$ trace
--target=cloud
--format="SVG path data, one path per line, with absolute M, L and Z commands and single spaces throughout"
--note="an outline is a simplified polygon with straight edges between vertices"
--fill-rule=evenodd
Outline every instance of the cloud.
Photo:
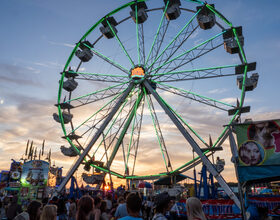
M 232 97 L 228 97 L 230 98 L 224 98 L 219 100 L 222 102 L 224 102 L 229 104 L 236 105 L 237 99 Z
M 38 86 L 38 83 L 31 74 L 36 74 L 40 73 L 40 71 L 36 69 L 29 66 L 25 67 L 23 66 L 19 66 L 15 64 L 14 65 L 5 63 L 1 63 L 0 66 L 0 84 L 4 85 L 10 83 L 12 83 L 20 85 L 24 84 L 27 85 Z
M 49 42 L 52 46 L 53 45 L 63 46 L 73 48 L 76 46 L 74 44 L 70 44 L 66 43 L 56 42 L 48 40 L 48 44 Z
M 57 111 L 53 104 L 55 100 L 44 100 L 37 98 L 31 98 L 16 94 L 11 94 L 10 98 L 17 101 L 18 105 L 3 105 L 0 109 L 0 124 L 1 122 L 0 144 L 1 154 L 3 159 L 0 163 L 0 168 L 7 169 L 12 155 L 14 159 L 19 159 L 24 154 L 27 139 L 33 139 L 35 144 L 39 149 L 43 139 L 46 139 L 47 147 L 52 149 L 52 159 L 56 165 L 64 167 L 65 174 L 76 159 L 63 156 L 60 150 L 60 145 L 68 146 L 65 140 L 59 138 L 63 135 L 59 124 L 54 121 L 52 117 L 52 113 Z M 165 165 L 163 159 L 151 118 L 149 115 L 144 115 L 144 120 L 142 127 L 140 138 L 140 142 L 136 161 L 135 174 L 142 175 L 162 172 L 166 171 Z M 182 103 L 176 108 L 181 115 L 192 127 L 196 131 L 208 142 L 209 134 L 211 134 L 213 141 L 217 138 L 223 128 L 222 125 L 227 124 L 229 120 L 228 116 L 206 106 L 202 107 L 196 104 Z M 192 159 L 192 149 L 189 144 L 164 112 L 159 106 L 155 105 L 157 114 L 168 152 L 174 169 L 184 164 Z M 230 152 L 229 146 L 227 141 L 222 145 L 225 151 L 215 153 L 215 157 L 219 155 L 222 158 L 227 158 L 225 171 L 223 173 L 225 180 L 234 180 L 232 173 L 235 170 L 229 158 Z M 98 109 L 98 105 L 94 104 L 93 106 L 88 105 L 81 109 L 76 109 L 74 116 L 80 122 L 87 116 L 89 112 L 92 113 Z M 112 166 L 112 170 L 117 171 L 123 174 L 124 170 L 124 164 L 121 146 Z M 250 115 L 255 120 L 263 119 L 264 115 L 268 118 L 278 118 L 280 111 L 269 112 L 265 109 Z M 131 126 L 124 139 L 124 147 L 130 140 Z M 78 172 L 83 172 L 83 166 L 81 166 Z M 135 155 L 135 148 L 130 152 Z M 191 135 L 195 138 L 191 131 L 187 128 Z M 133 159 L 128 163 L 132 164 Z M 199 142 L 200 146 L 205 146 Z M 145 105 L 146 110 L 149 108 Z M 201 169 L 198 166 L 197 170 Z
M 0 140 L 1 155 L 6 164 L 4 165 L 9 166 L 9 160 L 11 159 L 11 155 L 13 155 L 13 158 L 18 160 L 22 155 L 24 153 L 27 139 L 32 140 L 37 143 L 41 144 L 44 139 L 46 139 L 46 143 L 48 143 L 54 146 L 59 146 L 59 142 L 63 142 L 60 138 L 62 135 L 59 124 L 56 124 L 52 118 L 52 114 L 55 110 L 55 107 L 53 105 L 52 100 L 43 100 L 21 96 L 17 97 L 15 94 L 14 97 L 18 103 L 17 105 L 3 105 L 0 109 L 0 121 L 1 125 Z
M 45 62 L 33 62 L 34 65 L 45 67 L 50 68 L 55 68 L 55 69 L 59 68 L 63 68 L 65 66 L 56 62 L 51 61 L 47 61 Z
M 220 94 L 224 93 L 228 91 L 228 89 L 224 88 L 220 88 L 222 89 L 214 89 L 207 92 L 210 94 Z

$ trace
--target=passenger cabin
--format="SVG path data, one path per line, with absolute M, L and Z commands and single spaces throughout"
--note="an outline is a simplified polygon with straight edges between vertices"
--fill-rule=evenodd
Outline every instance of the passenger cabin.
M 167 9 L 165 13 L 165 17 L 170 21 L 170 20 L 174 20 L 178 18 L 180 16 L 181 12 L 180 8 L 181 4 L 180 0 L 164 0 L 165 5 L 166 7 L 167 3 L 168 3 Z
M 89 47 L 92 47 L 91 43 L 87 41 L 85 41 L 80 43 L 79 47 L 81 50 L 78 49 L 75 53 L 76 56 L 83 62 L 88 62 L 93 56 L 93 54 Z
M 230 28 L 232 29 L 227 29 L 225 33 L 223 33 L 224 45 L 225 50 L 229 53 L 232 54 L 238 53 L 239 51 L 239 46 L 233 31 L 234 28 Z M 244 38 L 242 34 L 242 27 L 240 26 L 235 28 L 238 40 L 240 44 L 240 46 L 243 46 L 244 44 Z
M 245 91 L 251 91 L 256 88 L 258 82 L 259 74 L 257 73 L 253 73 L 249 78 L 247 77 L 245 81 Z M 238 76 L 237 79 L 237 84 L 240 90 L 241 88 L 242 90 L 243 78 L 245 77 L 241 76 Z
M 73 116 L 73 115 L 67 112 L 62 112 L 62 115 L 64 124 L 67 124 L 68 123 L 72 120 Z M 53 113 L 53 117 L 56 122 L 61 123 L 59 116 L 57 113 Z
M 206 5 L 202 6 L 198 6 L 196 10 L 200 12 L 197 15 L 197 20 L 200 27 L 201 28 L 205 30 L 210 29 L 214 26 L 216 21 L 215 14 L 215 13 L 210 10 Z M 214 4 L 210 4 L 210 7 L 211 5 L 214 9 Z
M 60 148 L 62 153 L 66 156 L 73 157 L 77 156 L 79 153 L 73 146 L 68 147 L 62 146 Z M 79 152 L 81 149 L 82 148 L 78 148 Z
M 101 22 L 103 26 L 100 27 L 100 32 L 101 30 L 102 35 L 108 39 L 110 39 L 114 37 L 115 36 L 114 33 L 116 34 L 118 32 L 115 26 L 118 24 L 114 18 L 115 17 L 109 17 L 107 18 L 106 18 Z M 108 24 L 109 22 L 110 26 Z M 112 28 L 112 30 L 110 29 Z M 111 25 L 111 28 L 110 27 Z
M 78 76 L 78 74 L 74 72 L 71 68 L 70 66 L 68 70 L 68 71 L 61 72 L 60 74 L 62 75 L 64 72 L 64 77 L 69 78 L 74 78 Z
M 83 181 L 84 181 L 88 184 L 101 184 L 103 182 L 104 176 L 103 174 L 89 174 L 83 173 L 82 175 Z
M 78 85 L 78 81 L 77 83 L 73 78 L 70 78 L 66 80 L 63 84 L 63 89 L 64 89 L 69 92 L 71 92 L 75 90 Z
M 135 9 L 137 8 L 137 12 L 138 24 L 142 24 L 143 23 L 147 20 L 148 16 L 147 12 L 145 11 L 147 8 L 147 6 L 145 2 L 138 2 L 130 6 L 132 10 L 130 13 L 131 16 L 135 23 L 136 23 L 136 13 Z

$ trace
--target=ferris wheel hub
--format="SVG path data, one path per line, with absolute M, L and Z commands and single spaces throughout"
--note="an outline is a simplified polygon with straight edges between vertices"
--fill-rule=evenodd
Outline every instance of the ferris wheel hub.
M 141 65 L 138 65 L 136 66 L 130 70 L 130 78 L 133 79 L 134 83 L 139 84 L 137 83 L 141 83 L 144 79 L 146 74 L 145 71 L 145 70 Z

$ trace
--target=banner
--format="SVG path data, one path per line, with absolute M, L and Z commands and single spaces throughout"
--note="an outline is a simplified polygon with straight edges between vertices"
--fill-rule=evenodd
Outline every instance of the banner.
M 234 204 L 233 200 L 227 199 L 211 199 L 209 200 L 201 200 L 202 206 L 203 211 L 208 219 L 225 219 L 230 220 L 228 219 L 235 220 L 241 220 L 241 213 L 239 208 Z M 179 217 L 181 217 L 186 218 L 187 214 L 186 205 L 186 200 L 183 199 L 176 203 L 179 211 Z
M 242 182 L 253 180 L 275 177 L 280 176 L 280 120 L 279 119 L 275 120 L 256 122 L 252 122 L 241 124 L 233 125 L 237 136 L 239 161 L 238 164 L 238 170 L 239 180 Z
M 11 164 L 10 168 L 10 172 L 9 187 L 14 188 L 20 188 L 20 180 L 22 169 L 22 164 L 21 162 L 17 162 L 13 160 L 13 162 Z
M 33 160 L 31 161 L 25 162 L 22 167 L 21 184 L 21 191 L 20 196 L 22 201 L 28 199 L 34 200 L 35 199 L 42 199 L 44 196 L 45 190 L 47 183 L 48 179 L 49 163 L 41 160 Z

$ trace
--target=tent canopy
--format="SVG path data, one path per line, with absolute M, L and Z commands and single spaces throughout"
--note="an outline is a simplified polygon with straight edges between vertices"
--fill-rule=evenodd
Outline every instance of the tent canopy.
M 176 175 L 163 177 L 158 179 L 158 180 L 154 182 L 154 185 L 171 185 L 175 183 L 177 183 L 189 177 L 187 176 L 182 174 L 178 174 Z
M 138 186 L 138 188 L 152 188 L 152 185 L 148 182 L 140 182 Z

